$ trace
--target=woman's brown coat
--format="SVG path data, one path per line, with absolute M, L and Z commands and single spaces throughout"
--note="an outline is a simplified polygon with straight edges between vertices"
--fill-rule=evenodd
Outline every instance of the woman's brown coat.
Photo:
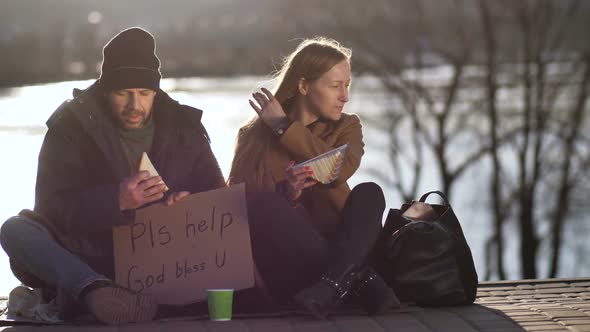
M 286 170 L 292 160 L 298 163 L 312 158 L 318 155 L 345 144 L 348 144 L 343 164 L 338 177 L 335 181 L 327 185 L 319 183 L 305 190 L 300 200 L 316 226 L 322 232 L 331 232 L 340 220 L 340 213 L 351 190 L 346 182 L 359 167 L 364 150 L 362 128 L 359 117 L 354 114 L 343 113 L 339 121 L 319 120 L 307 126 L 297 121 L 293 122 L 281 137 L 272 137 L 267 149 L 259 163 L 259 170 L 263 176 L 230 174 L 230 183 L 247 182 L 249 189 L 262 190 L 275 190 L 276 183 L 285 180 Z M 239 140 L 246 135 L 238 135 L 238 147 L 244 145 Z M 235 165 L 237 169 L 239 174 L 240 165 Z

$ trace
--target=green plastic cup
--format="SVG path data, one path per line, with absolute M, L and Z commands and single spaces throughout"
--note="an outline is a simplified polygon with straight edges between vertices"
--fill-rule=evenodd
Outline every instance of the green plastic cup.
M 208 289 L 207 292 L 208 306 L 209 316 L 211 320 L 218 321 L 227 321 L 231 320 L 232 312 L 233 301 L 233 297 L 234 289 Z

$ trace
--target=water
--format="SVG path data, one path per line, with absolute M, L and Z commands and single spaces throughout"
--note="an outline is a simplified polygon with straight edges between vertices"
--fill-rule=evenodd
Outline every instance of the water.
M 51 114 L 65 99 L 70 98 L 72 89 L 86 87 L 91 81 L 77 81 L 0 90 L 0 170 L 4 190 L 0 190 L 0 223 L 24 208 L 32 208 L 34 201 L 34 189 L 38 154 L 46 129 L 44 123 Z M 183 103 L 204 110 L 203 122 L 211 137 L 213 150 L 226 177 L 229 171 L 236 134 L 239 127 L 255 114 L 246 101 L 254 89 L 269 84 L 262 78 L 252 77 L 221 79 L 171 79 L 162 81 L 162 88 L 170 93 L 172 97 Z M 478 271 L 482 275 L 484 266 L 482 246 L 489 233 L 490 221 L 485 212 L 489 206 L 486 200 L 486 178 L 480 174 L 489 169 L 489 165 L 482 161 L 469 170 L 458 182 L 453 192 L 453 205 L 456 213 L 462 222 L 466 236 L 472 248 Z M 366 125 L 364 129 L 366 152 L 360 168 L 348 183 L 353 185 L 366 181 L 377 181 L 367 172 L 371 168 L 389 169 L 387 153 L 383 152 L 388 138 L 382 133 Z M 370 78 L 355 78 L 346 111 L 359 114 L 363 118 L 379 113 L 386 101 L 375 80 Z M 589 274 L 588 266 L 573 263 L 583 261 L 582 258 L 587 249 L 582 240 L 572 241 L 571 250 L 564 250 L 562 257 L 562 276 L 570 276 Z M 509 224 L 506 231 L 508 238 L 508 247 L 506 253 L 508 277 L 518 279 L 519 271 L 514 259 L 516 255 L 515 228 Z M 11 274 L 5 252 L 0 250 L 0 295 L 6 295 L 18 282 Z M 438 189 L 437 176 L 432 163 L 427 162 L 421 191 Z M 385 188 L 387 208 L 398 208 L 402 202 L 391 188 Z M 546 269 L 546 248 L 541 247 L 541 270 Z M 575 238 L 573 228 L 566 228 L 566 237 Z

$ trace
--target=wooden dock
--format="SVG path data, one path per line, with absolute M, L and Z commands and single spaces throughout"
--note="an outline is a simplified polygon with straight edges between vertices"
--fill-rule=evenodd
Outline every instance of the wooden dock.
M 145 324 L 132 324 L 114 327 L 94 325 L 55 325 L 51 326 L 27 325 L 9 325 L 6 321 L 0 330 L 8 332 L 51 331 L 110 331 L 176 331 L 180 332 L 217 331 L 357 331 L 414 331 L 419 332 L 442 331 L 457 332 L 464 331 L 501 332 L 524 331 L 590 331 L 590 278 L 576 278 L 574 279 L 549 279 L 484 282 L 479 285 L 476 304 L 469 306 L 437 308 L 425 308 L 409 306 L 379 316 L 368 316 L 357 313 L 343 313 L 332 316 L 326 320 L 319 320 L 307 315 L 295 314 L 278 315 L 266 317 L 239 317 L 227 322 L 213 322 L 203 318 L 196 318 L 180 320 L 158 321 Z M 0 308 L 6 307 L 6 299 L 1 301 Z

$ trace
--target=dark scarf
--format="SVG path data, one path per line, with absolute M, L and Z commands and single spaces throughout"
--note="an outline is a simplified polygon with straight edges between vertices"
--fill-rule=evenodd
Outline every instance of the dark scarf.
M 135 174 L 138 170 L 140 157 L 143 152 L 147 153 L 151 150 L 154 134 L 154 125 L 153 116 L 149 116 L 148 120 L 142 128 L 132 129 L 126 129 L 118 127 L 119 136 L 126 156 L 128 161 L 131 174 Z

